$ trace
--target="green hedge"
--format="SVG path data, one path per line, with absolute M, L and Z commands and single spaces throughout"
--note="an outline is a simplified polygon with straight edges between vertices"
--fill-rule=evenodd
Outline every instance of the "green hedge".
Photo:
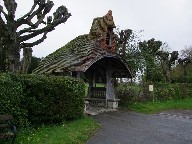
M 192 98 L 192 84 L 188 83 L 176 83 L 172 84 L 168 83 L 154 83 L 154 96 L 156 100 L 164 101 L 167 100 L 178 100 L 186 98 Z
M 23 75 L 13 76 L 15 75 L 2 74 L 0 80 L 1 85 L 0 98 L 0 103 L 2 107 L 1 110 L 1 114 L 12 114 L 16 120 L 16 121 L 21 127 L 21 120 L 31 123 L 32 125 L 36 125 L 50 123 L 57 123 L 61 122 L 65 120 L 70 120 L 78 118 L 83 115 L 84 105 L 84 92 L 85 86 L 84 82 L 78 79 L 67 77 L 42 76 L 38 75 Z
M 20 127 L 25 127 L 28 125 L 27 114 L 27 110 L 23 107 L 24 99 L 23 91 L 21 83 L 19 82 L 17 77 L 15 75 L 7 74 L 1 74 L 0 77 L 0 114 L 3 115 L 1 114 L 13 115 L 16 125 L 18 125 Z
M 36 122 L 40 123 L 50 123 L 61 122 L 64 120 L 69 120 L 78 118 L 82 116 L 84 108 L 84 92 L 85 86 L 84 82 L 73 78 L 53 77 L 54 76 L 49 77 L 36 75 L 24 75 L 26 76 L 22 76 L 22 79 L 24 87 L 23 90 L 25 95 L 26 103 L 26 108 L 28 111 L 28 118 L 34 125 Z
M 178 100 L 188 98 L 192 98 L 192 83 L 176 83 L 172 84 L 168 83 L 163 83 L 157 82 L 155 83 L 149 82 L 147 83 L 146 83 L 141 86 L 137 85 L 131 86 L 127 84 L 120 84 L 117 89 L 116 91 L 117 97 L 121 99 L 119 104 L 122 106 L 127 104 L 130 105 L 136 102 L 153 101 L 159 101 L 174 100 Z M 154 90 L 153 92 L 149 92 L 149 84 L 153 84 L 154 88 Z
M 119 100 L 120 98 L 119 105 L 123 106 L 128 105 L 130 105 L 137 101 L 136 99 L 137 99 L 140 93 L 140 87 L 136 86 L 131 86 L 127 84 L 121 84 L 117 87 L 116 91 L 116 95 Z

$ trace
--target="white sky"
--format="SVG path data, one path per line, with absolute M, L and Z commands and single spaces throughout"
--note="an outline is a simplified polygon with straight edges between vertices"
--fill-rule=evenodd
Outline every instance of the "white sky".
M 57 27 L 55 31 L 50 32 L 47 39 L 42 43 L 37 46 L 33 47 L 33 55 L 37 57 L 44 57 L 53 52 L 59 48 L 63 46 L 68 42 L 76 37 L 76 36 L 84 34 L 89 33 L 93 18 L 98 17 L 104 16 L 109 10 L 113 10 L 113 16 L 116 26 L 120 26 L 120 30 L 121 29 L 144 30 L 142 39 L 148 40 L 149 39 L 154 38 L 168 43 L 172 50 L 179 50 L 183 49 L 187 45 L 192 45 L 192 0 L 53 0 L 55 4 L 52 13 L 58 7 L 64 4 L 72 15 L 65 24 L 62 24 Z M 31 7 L 33 0 L 16 0 L 18 5 L 17 18 L 28 12 Z

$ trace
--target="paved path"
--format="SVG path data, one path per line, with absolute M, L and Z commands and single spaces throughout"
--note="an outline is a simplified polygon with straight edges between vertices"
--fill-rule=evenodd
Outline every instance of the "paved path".
M 92 116 L 96 120 L 101 123 L 102 127 L 95 136 L 88 141 L 87 144 L 192 144 L 192 114 L 191 117 L 179 115 L 175 115 L 174 113 L 170 114 L 167 112 L 155 115 L 148 115 L 129 112 L 118 111 L 114 112 L 103 113 L 98 115 Z

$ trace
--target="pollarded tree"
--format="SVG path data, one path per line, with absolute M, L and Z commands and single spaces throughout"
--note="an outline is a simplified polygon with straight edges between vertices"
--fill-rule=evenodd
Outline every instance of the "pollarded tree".
M 178 59 L 178 55 L 179 55 L 178 51 L 174 51 L 170 53 L 167 51 L 162 51 L 162 50 L 157 53 L 158 58 L 160 61 L 163 74 L 166 80 L 166 82 L 171 82 L 169 83 L 173 82 L 173 79 L 171 75 L 172 66 L 174 65 L 176 60 Z
M 162 44 L 162 42 L 160 41 L 155 41 L 155 39 L 153 38 L 147 41 L 144 41 L 139 43 L 139 48 L 141 52 L 141 54 L 145 61 L 145 68 L 146 66 L 145 71 L 146 81 L 154 81 L 155 75 L 160 73 L 159 72 L 159 71 L 156 64 L 156 56 L 158 52 L 159 51 Z
M 57 9 L 53 14 L 53 18 L 50 16 L 46 17 L 47 15 L 51 10 L 54 4 L 53 1 L 47 0 L 34 0 L 34 3 L 31 8 L 28 12 L 18 19 L 15 18 L 15 13 L 17 8 L 17 4 L 15 0 L 3 0 L 4 2 L 4 6 L 0 6 L 0 72 L 19 72 L 20 70 L 20 50 L 23 49 L 27 49 L 39 44 L 43 42 L 47 37 L 47 33 L 48 33 L 54 30 L 56 26 L 65 22 L 66 22 L 71 15 L 65 6 L 61 6 L 57 8 Z M 27 43 L 27 41 L 38 36 L 38 35 L 42 35 L 43 36 L 39 39 L 33 42 L 29 43 Z M 6 10 L 3 9 L 5 8 Z
M 139 45 L 141 34 L 142 31 L 134 31 L 130 29 L 121 30 L 120 31 L 118 27 L 116 31 L 117 39 L 117 53 L 123 57 L 128 63 L 131 70 L 133 76 L 135 77 L 137 72 L 142 69 L 142 60 L 140 56 Z
M 192 46 L 189 46 L 185 48 L 186 49 L 181 50 L 181 56 L 178 60 L 179 65 L 182 69 L 183 73 L 181 77 L 182 77 L 183 81 L 182 82 L 190 81 L 190 83 L 192 79 L 192 75 L 191 71 L 192 67 L 191 68 L 192 64 Z

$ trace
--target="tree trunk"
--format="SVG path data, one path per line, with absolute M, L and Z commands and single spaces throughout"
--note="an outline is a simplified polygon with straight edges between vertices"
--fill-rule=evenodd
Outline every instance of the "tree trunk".
M 19 46 L 17 46 L 12 42 L 10 40 L 10 43 L 6 45 L 4 45 L 3 50 L 5 53 L 5 58 L 3 62 L 4 67 L 5 65 L 5 70 L 6 72 L 19 73 L 20 71 L 20 51 Z
M 5 55 L 7 56 L 6 60 L 7 66 L 6 71 L 14 73 L 19 73 L 20 71 L 20 46 L 18 42 L 18 37 L 17 35 L 15 22 L 13 17 L 9 17 L 9 20 L 7 21 L 8 33 L 7 43 L 5 45 L 5 49 L 7 54 Z
M 30 62 L 31 64 L 32 52 L 32 48 L 24 48 L 23 51 L 23 57 L 22 68 L 21 72 L 23 73 L 27 73 L 29 68 Z

